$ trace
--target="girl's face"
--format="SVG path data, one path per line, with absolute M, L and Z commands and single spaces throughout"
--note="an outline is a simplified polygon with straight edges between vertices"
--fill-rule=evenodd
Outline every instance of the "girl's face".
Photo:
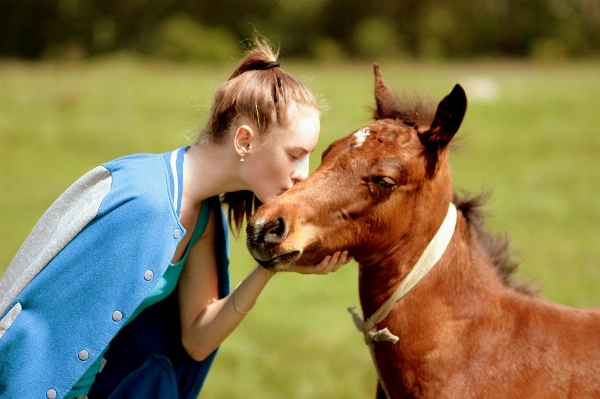
M 262 140 L 256 136 L 252 142 L 250 152 L 245 160 L 245 166 L 242 170 L 242 176 L 249 188 L 258 198 L 261 202 L 265 202 L 290 188 L 298 182 L 306 179 L 309 173 L 309 155 L 315 148 L 318 140 L 320 129 L 320 123 L 319 112 L 312 107 L 300 106 L 293 106 L 290 111 L 288 127 L 276 126 Z

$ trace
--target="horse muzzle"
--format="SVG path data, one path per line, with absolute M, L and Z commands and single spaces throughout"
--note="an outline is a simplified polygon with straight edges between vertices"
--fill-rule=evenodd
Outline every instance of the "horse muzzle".
M 273 269 L 290 263 L 297 259 L 300 255 L 300 251 L 294 250 L 288 252 L 282 250 L 281 245 L 287 236 L 289 231 L 284 217 L 278 217 L 268 221 L 261 217 L 253 217 L 249 222 L 246 229 L 247 235 L 247 247 L 254 259 L 262 266 L 268 269 Z

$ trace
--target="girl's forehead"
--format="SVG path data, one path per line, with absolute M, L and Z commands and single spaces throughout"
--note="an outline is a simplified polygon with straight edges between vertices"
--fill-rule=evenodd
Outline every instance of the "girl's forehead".
M 289 131 L 290 140 L 293 142 L 304 145 L 310 152 L 316 147 L 320 132 L 320 116 L 318 110 L 312 108 L 302 112 L 298 113 L 296 118 L 292 121 Z
M 315 149 L 319 137 L 320 129 L 320 115 L 318 110 L 312 107 L 293 107 L 288 116 L 287 124 L 274 126 L 272 130 L 267 136 L 265 142 L 270 141 L 274 141 L 287 147 L 303 147 L 309 152 Z

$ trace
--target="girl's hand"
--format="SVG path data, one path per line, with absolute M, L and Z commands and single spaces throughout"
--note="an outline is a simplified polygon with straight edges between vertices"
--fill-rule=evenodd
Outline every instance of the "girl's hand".
M 296 272 L 302 274 L 320 274 L 324 275 L 333 272 L 337 271 L 341 266 L 349 262 L 352 258 L 348 258 L 348 251 L 339 252 L 339 251 L 331 255 L 327 256 L 318 264 L 310 266 L 300 266 L 296 265 L 288 268 L 284 271 L 289 271 Z

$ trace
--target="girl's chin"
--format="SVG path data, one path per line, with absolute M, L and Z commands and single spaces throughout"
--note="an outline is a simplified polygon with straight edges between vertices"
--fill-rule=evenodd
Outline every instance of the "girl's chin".
M 261 203 L 264 203 L 270 199 L 274 198 L 275 196 L 276 195 L 266 196 L 260 196 L 255 194 L 258 199 Z
M 260 203 L 265 203 L 269 200 L 272 199 L 285 192 L 287 190 L 282 190 L 276 193 L 272 193 L 265 195 L 259 195 L 255 193 L 256 197 L 262 202 Z

